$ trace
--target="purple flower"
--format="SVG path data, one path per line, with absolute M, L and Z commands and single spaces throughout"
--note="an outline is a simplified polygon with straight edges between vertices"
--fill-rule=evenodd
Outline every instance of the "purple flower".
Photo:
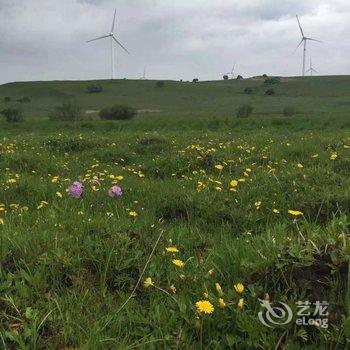
M 122 196 L 122 191 L 120 187 L 118 186 L 113 186 L 109 189 L 108 194 L 111 197 L 118 196 Z
M 80 198 L 83 192 L 83 184 L 77 181 L 75 181 L 68 189 L 69 194 L 72 198 L 76 198 L 76 199 Z

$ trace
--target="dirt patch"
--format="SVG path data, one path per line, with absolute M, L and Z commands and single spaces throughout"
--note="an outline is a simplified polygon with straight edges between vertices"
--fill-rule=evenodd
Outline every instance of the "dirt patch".
M 95 110 L 93 109 L 89 110 L 85 110 L 84 113 L 87 114 L 93 114 L 98 113 L 102 110 L 98 109 Z
M 142 113 L 157 113 L 162 111 L 158 109 L 157 109 L 138 109 L 137 112 Z

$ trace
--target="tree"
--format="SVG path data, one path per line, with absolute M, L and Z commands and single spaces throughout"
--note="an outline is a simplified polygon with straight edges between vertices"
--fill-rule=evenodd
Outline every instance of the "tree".
M 236 79 L 238 80 L 242 80 L 243 78 L 243 76 L 242 75 L 238 75 Z
M 275 92 L 273 88 L 270 88 L 265 91 L 265 95 L 269 95 L 270 96 L 275 95 Z
M 192 82 L 195 83 L 199 82 L 199 79 L 198 78 L 194 78 Z
M 136 114 L 136 110 L 133 108 L 128 106 L 122 105 L 116 105 L 114 106 L 102 109 L 99 114 L 101 119 L 112 120 L 126 120 L 130 119 Z
M 283 114 L 284 116 L 289 117 L 293 116 L 296 112 L 294 107 L 292 106 L 286 106 L 283 110 Z
M 241 105 L 237 110 L 236 115 L 238 118 L 245 118 L 249 117 L 249 116 L 253 111 L 253 106 L 252 106 L 248 104 L 243 104 L 245 105 Z
M 6 108 L 0 112 L 4 117 L 6 122 L 13 123 L 18 123 L 23 121 L 24 120 L 22 111 L 20 109 L 16 108 Z
M 103 91 L 103 87 L 101 85 L 97 84 L 89 84 L 86 89 L 88 93 L 99 93 Z
M 76 121 L 81 119 L 82 118 L 81 109 L 78 105 L 73 102 L 66 102 L 61 105 L 56 107 L 50 117 L 51 120 L 64 121 Z
M 223 80 L 228 80 L 229 79 L 228 75 L 223 75 Z
M 280 83 L 280 81 L 281 81 L 279 77 L 273 77 L 269 78 L 266 78 L 264 81 L 265 84 L 267 85 L 271 85 Z

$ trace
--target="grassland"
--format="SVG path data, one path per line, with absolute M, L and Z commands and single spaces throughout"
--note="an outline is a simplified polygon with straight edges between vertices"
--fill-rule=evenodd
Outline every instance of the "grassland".
M 287 78 L 275 87 L 276 97 L 265 96 L 262 80 L 193 83 L 165 82 L 164 88 L 155 88 L 153 81 L 101 81 L 105 91 L 100 94 L 86 94 L 86 82 L 48 82 L 7 84 L 0 86 L 0 97 L 9 96 L 13 99 L 28 96 L 32 102 L 22 104 L 27 118 L 22 124 L 0 123 L 0 232 L 1 236 L 0 303 L 0 346 L 9 349 L 346 349 L 350 338 L 349 233 L 350 198 L 350 121 L 348 116 L 350 101 L 350 77 Z M 316 325 L 298 326 L 294 322 L 270 328 L 259 322 L 258 312 L 262 310 L 259 299 L 288 303 L 296 315 L 296 301 L 329 301 L 328 329 Z M 125 103 L 143 111 L 130 121 L 101 121 L 88 113 L 83 121 L 73 123 L 49 121 L 47 117 L 54 106 L 72 98 L 85 110 L 96 110 L 114 103 Z M 234 115 L 236 107 L 243 103 L 251 103 L 255 107 L 252 117 L 238 120 Z M 66 190 L 75 180 L 85 184 L 81 199 L 72 198 Z M 215 310 L 208 314 L 199 312 L 195 303 L 201 300 L 209 301 Z M 292 117 L 282 117 L 281 112 L 286 105 L 295 107 L 298 114 Z M 107 193 L 113 184 L 121 187 L 124 195 L 110 198 Z M 247 86 L 255 88 L 249 97 L 241 92 Z M 90 182 L 97 178 L 101 185 Z

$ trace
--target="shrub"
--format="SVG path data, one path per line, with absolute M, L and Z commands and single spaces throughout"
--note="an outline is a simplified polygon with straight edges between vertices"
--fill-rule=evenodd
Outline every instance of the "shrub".
M 236 116 L 239 118 L 245 118 L 249 117 L 249 115 L 253 112 L 253 108 L 252 106 L 248 104 L 243 104 L 245 105 L 241 105 L 237 110 Z
M 269 95 L 270 96 L 275 95 L 275 92 L 273 88 L 270 88 L 265 91 L 265 95 Z
M 243 76 L 242 75 L 238 75 L 236 79 L 238 80 L 242 80 L 243 78 Z
M 195 83 L 199 82 L 199 79 L 198 78 L 194 78 L 192 82 Z
M 289 117 L 293 116 L 296 112 L 294 107 L 290 106 L 286 106 L 283 110 L 283 115 Z
M 24 120 L 22 111 L 20 109 L 16 108 L 7 108 L 3 110 L 2 109 L 1 113 L 4 117 L 6 121 L 7 122 L 12 123 L 16 123 L 21 122 Z
M 244 89 L 244 93 L 247 94 L 251 94 L 253 91 L 254 90 L 250 87 L 248 87 Z
M 223 80 L 228 80 L 229 79 L 228 75 L 223 75 Z
M 10 102 L 11 101 L 11 97 L 7 96 L 5 97 L 4 97 L 3 101 L 6 102 Z
M 99 93 L 103 91 L 103 89 L 101 85 L 97 84 L 89 84 L 86 89 L 88 93 Z
M 126 120 L 130 119 L 136 114 L 136 110 L 133 108 L 128 106 L 122 105 L 116 105 L 114 106 L 109 108 L 105 108 L 100 111 L 100 117 L 101 119 L 112 120 Z
M 18 99 L 17 98 L 17 102 L 23 103 L 27 103 L 30 102 L 30 98 L 28 97 L 22 97 Z
M 156 83 L 156 87 L 159 88 L 165 87 L 164 86 L 164 81 L 157 81 Z
M 68 103 L 64 103 L 60 106 L 56 107 L 54 111 L 50 117 L 51 120 L 64 121 L 76 121 L 82 119 L 82 117 L 81 110 L 79 106 L 72 102 L 66 102 Z
M 263 78 L 267 78 L 267 74 L 263 74 L 262 76 Z
M 268 85 L 277 84 L 281 82 L 279 81 L 281 81 L 279 77 L 273 77 L 269 78 L 266 78 L 264 81 L 265 84 Z

